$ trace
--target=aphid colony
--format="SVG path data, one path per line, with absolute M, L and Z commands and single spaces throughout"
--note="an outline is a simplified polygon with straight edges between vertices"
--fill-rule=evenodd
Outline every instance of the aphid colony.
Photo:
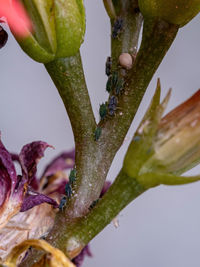
M 62 212 L 65 207 L 67 203 L 67 200 L 70 199 L 73 192 L 72 189 L 76 180 L 76 170 L 75 168 L 71 170 L 69 177 L 69 182 L 66 184 L 65 189 L 65 195 L 67 195 L 63 197 L 60 202 L 59 208 Z
M 117 109 L 118 99 L 121 94 L 123 94 L 124 80 L 121 76 L 118 71 L 114 71 L 114 72 L 111 71 L 112 63 L 111 57 L 108 57 L 106 63 L 106 67 L 105 71 L 107 76 L 108 76 L 108 80 L 106 86 L 106 90 L 110 95 L 108 100 L 109 101 L 100 105 L 99 113 L 101 121 L 102 120 L 104 120 L 107 115 L 114 116 Z
M 112 38 L 116 39 L 120 33 L 121 33 L 123 29 L 123 26 L 124 22 L 123 24 L 123 19 L 119 17 L 119 18 L 116 19 L 113 26 L 112 33 Z
M 119 58 L 119 63 L 120 67 L 119 68 L 112 71 L 112 58 L 110 57 L 107 58 L 106 63 L 105 69 L 105 73 L 108 77 L 108 79 L 106 85 L 106 90 L 109 94 L 109 98 L 107 102 L 101 104 L 99 109 L 100 121 L 99 126 L 95 129 L 94 136 L 94 141 L 98 141 L 101 135 L 102 130 L 101 126 L 101 122 L 107 117 L 111 117 L 115 115 L 118 108 L 117 106 L 119 102 L 119 97 L 123 94 L 124 90 L 124 80 L 123 75 L 120 70 L 120 69 L 127 70 L 131 69 L 133 61 L 132 56 L 128 53 L 122 53 Z M 123 19 L 121 18 L 117 18 L 114 23 L 113 25 L 112 32 L 112 38 L 115 39 L 119 37 L 119 35 L 123 30 Z

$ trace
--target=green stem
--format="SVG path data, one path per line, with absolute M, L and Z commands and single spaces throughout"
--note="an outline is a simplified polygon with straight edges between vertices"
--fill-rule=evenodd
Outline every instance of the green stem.
M 108 143 L 113 142 L 114 135 L 109 135 L 107 139 L 103 144 L 101 141 L 101 137 L 96 143 L 93 139 L 95 128 L 91 129 L 92 138 L 85 148 L 85 150 L 81 158 L 83 160 L 78 162 L 78 166 L 80 166 L 78 172 L 78 178 L 73 199 L 71 201 L 66 212 L 68 217 L 72 218 L 75 217 L 80 217 L 88 213 L 88 209 L 92 202 L 98 198 L 100 194 L 102 188 L 108 172 L 114 156 L 114 153 L 111 151 L 108 152 L 105 148 L 108 144 Z M 142 22 L 142 18 L 141 14 L 135 14 L 132 9 L 127 8 L 127 12 L 123 11 L 123 15 L 126 22 L 125 26 L 120 38 L 116 43 L 120 43 L 121 37 L 123 41 L 117 56 L 116 55 L 117 60 L 121 52 L 121 47 L 130 46 L 130 50 L 133 47 L 137 47 L 138 38 Z M 78 151 L 75 153 L 82 153 L 81 144 L 80 143 L 80 147 L 76 146 Z M 115 150 L 115 154 L 119 148 L 118 146 Z M 77 164 L 77 158 L 76 160 L 76 166 Z M 125 17 L 128 16 L 128 19 Z
M 91 240 L 100 232 L 118 215 L 121 210 L 137 197 L 142 194 L 145 190 L 136 180 L 129 177 L 121 171 L 115 181 L 110 188 L 103 198 L 99 200 L 98 204 L 94 207 L 90 213 L 79 221 L 70 224 L 65 226 L 65 235 L 60 240 L 59 244 L 55 243 L 54 245 L 58 246 L 70 256 L 74 256 L 73 252 L 78 250 L 79 246 L 84 247 Z
M 136 56 L 138 45 L 138 40 L 143 20 L 141 13 L 137 11 L 138 6 L 137 1 L 135 1 L 123 0 L 121 4 L 120 5 L 120 13 L 117 15 L 122 19 L 123 23 L 122 30 L 117 37 L 118 38 L 111 38 L 111 49 L 112 65 L 112 69 L 114 70 L 118 68 L 118 59 L 121 53 L 129 53 L 134 57 Z M 113 31 L 114 23 L 115 25 L 115 20 L 111 18 L 111 31 Z M 116 8 L 117 10 L 117 5 Z
M 45 65 L 46 68 L 53 81 L 56 86 L 64 104 L 71 122 L 72 128 L 74 134 L 75 142 L 76 160 L 75 158 L 77 173 L 76 190 L 80 189 L 81 193 L 79 195 L 82 199 L 78 201 L 82 208 L 86 206 L 84 200 L 87 199 L 88 193 L 88 185 L 91 185 L 91 190 L 96 193 L 95 190 L 96 185 L 92 182 L 94 175 L 95 166 L 93 166 L 95 155 L 95 149 L 96 145 L 94 139 L 94 132 L 96 128 L 96 125 L 90 101 L 85 81 L 82 64 L 79 52 L 76 56 L 67 58 L 59 58 Z M 68 209 L 70 216 L 78 216 L 76 209 Z M 75 197 L 79 194 L 75 193 Z
M 82 139 L 88 140 L 89 139 L 93 139 L 92 133 L 96 126 L 88 93 L 83 71 L 81 59 L 79 52 L 77 55 L 72 57 L 66 58 L 60 58 L 53 61 L 49 63 L 45 64 L 45 66 L 55 85 L 62 99 L 71 122 L 73 133 L 74 133 L 75 143 L 82 146 Z
M 103 149 L 105 162 L 111 164 L 114 157 L 123 142 L 124 138 L 137 111 L 140 103 L 151 79 L 172 43 L 178 31 L 178 26 L 167 23 L 163 21 L 145 21 L 144 26 L 142 43 L 134 64 L 132 69 L 128 73 L 125 82 L 124 94 L 118 98 L 118 110 L 113 118 L 109 118 L 101 122 L 102 134 L 99 143 Z

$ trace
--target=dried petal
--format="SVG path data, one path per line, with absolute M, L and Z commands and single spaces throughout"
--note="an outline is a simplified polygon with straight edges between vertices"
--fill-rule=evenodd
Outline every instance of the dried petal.
M 24 184 L 22 188 L 21 183 L 17 184 L 17 177 L 14 165 L 10 154 L 6 149 L 1 141 L 0 142 L 0 228 L 2 228 L 12 216 L 16 214 L 19 210 L 21 206 L 23 197 L 24 189 Z
M 111 185 L 111 182 L 109 181 L 105 181 L 105 182 L 100 195 L 100 198 L 104 196 L 103 195 L 107 192 Z
M 52 147 L 45 142 L 39 141 L 36 142 L 33 142 L 24 146 L 21 151 L 19 155 L 19 158 L 22 169 L 23 174 L 26 178 L 29 184 L 36 179 L 35 174 L 36 176 L 37 169 L 37 165 L 40 158 L 44 156 L 44 151 L 47 149 L 45 148 Z
M 54 223 L 54 219 L 57 211 L 57 209 L 55 209 L 50 205 L 44 203 L 33 208 L 25 212 L 20 212 L 13 217 L 9 221 L 4 228 L 0 229 L 0 238 L 1 242 L 0 247 L 0 259 L 5 262 L 5 259 L 15 245 L 20 243 L 25 240 L 30 239 L 36 239 L 44 237 L 49 231 L 52 227 Z M 22 258 L 24 257 L 22 254 Z
M 42 177 L 46 176 L 47 177 L 55 174 L 56 172 L 61 171 L 68 169 L 70 169 L 74 167 L 75 161 L 74 163 L 75 157 L 75 150 L 73 150 L 69 152 L 65 152 L 56 157 L 45 169 L 43 174 Z
M 43 240 L 37 240 L 31 239 L 33 240 L 27 240 L 14 247 L 10 254 L 8 256 L 6 261 L 6 265 L 9 267 L 14 267 L 16 266 L 19 255 L 25 251 L 31 246 L 37 249 L 43 250 L 46 252 L 51 254 L 50 258 L 43 258 L 43 262 L 42 260 L 43 265 L 36 265 L 39 266 L 46 266 L 46 259 L 50 267 L 58 267 L 56 266 L 65 267 L 75 267 L 73 263 L 67 258 L 63 252 L 58 249 L 51 246 L 50 244 Z
M 56 208 L 58 208 L 58 205 L 56 201 L 51 198 L 47 196 L 46 195 L 31 191 L 28 191 L 28 192 L 25 197 L 22 204 L 21 209 L 20 211 L 23 212 L 28 210 L 34 207 L 35 206 L 39 205 L 43 203 L 47 203 L 55 207 Z
M 91 253 L 89 245 L 86 245 L 78 256 L 75 257 L 72 261 L 76 266 L 77 267 L 81 267 L 81 264 L 82 266 L 84 260 L 86 256 L 91 257 L 92 257 L 92 253 Z

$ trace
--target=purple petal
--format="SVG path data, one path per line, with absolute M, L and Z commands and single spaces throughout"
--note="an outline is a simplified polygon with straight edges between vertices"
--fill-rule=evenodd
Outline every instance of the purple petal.
M 36 175 L 37 168 L 37 164 L 39 159 L 44 156 L 44 151 L 45 151 L 47 147 L 52 147 L 45 142 L 40 141 L 36 141 L 26 145 L 23 147 L 19 155 L 19 158 L 22 169 L 22 171 L 26 178 L 29 184 L 35 179 L 36 179 L 35 175 Z
M 19 155 L 15 153 L 11 153 L 12 162 L 13 161 L 18 161 L 16 162 L 20 163 L 19 160 Z
M 12 160 L 11 155 L 6 149 L 0 139 L 0 204 L 1 206 L 5 199 L 5 198 L 9 196 L 12 192 L 14 189 L 17 181 L 17 177 L 14 165 Z
M 68 182 L 66 179 L 63 179 L 58 182 L 60 183 L 58 183 L 56 188 L 54 188 L 54 190 L 48 192 L 48 194 L 59 193 L 57 194 L 64 195 L 65 193 L 65 187 Z
M 43 174 L 42 177 L 47 176 L 45 177 L 49 176 L 54 175 L 56 172 L 61 171 L 68 169 L 73 168 L 75 163 L 74 164 L 75 158 L 75 150 L 73 150 L 69 152 L 65 152 L 61 154 L 54 159 L 53 160 L 45 169 Z
M 71 261 L 77 266 L 75 267 L 80 267 L 82 264 L 86 256 L 91 257 L 92 257 L 92 253 L 91 253 L 89 245 L 86 245 L 78 256 L 77 256 Z
M 105 181 L 105 182 L 100 195 L 100 198 L 104 196 L 103 195 L 107 192 L 111 185 L 111 182 L 109 181 Z
M 20 211 L 23 212 L 28 210 L 34 207 L 35 206 L 39 205 L 43 203 L 47 203 L 54 206 L 56 208 L 58 208 L 58 205 L 56 201 L 51 198 L 47 196 L 36 192 L 30 191 L 26 194 L 26 195 L 23 201 L 23 203 Z

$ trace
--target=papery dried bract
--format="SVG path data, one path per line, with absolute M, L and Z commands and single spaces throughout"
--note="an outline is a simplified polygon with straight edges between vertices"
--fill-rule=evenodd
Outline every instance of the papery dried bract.
M 17 263 L 18 258 L 20 254 L 27 250 L 30 246 L 40 250 L 44 250 L 46 253 L 50 253 L 50 256 L 46 258 L 43 258 L 42 265 L 38 264 L 37 266 L 45 266 L 45 262 L 46 264 L 47 262 L 50 267 L 59 267 L 57 266 L 64 267 L 75 267 L 75 265 L 67 258 L 63 252 L 58 249 L 51 246 L 50 244 L 43 240 L 37 240 L 31 239 L 33 240 L 27 240 L 21 243 L 12 249 L 11 253 L 9 254 L 5 263 L 8 267 L 15 267 Z

